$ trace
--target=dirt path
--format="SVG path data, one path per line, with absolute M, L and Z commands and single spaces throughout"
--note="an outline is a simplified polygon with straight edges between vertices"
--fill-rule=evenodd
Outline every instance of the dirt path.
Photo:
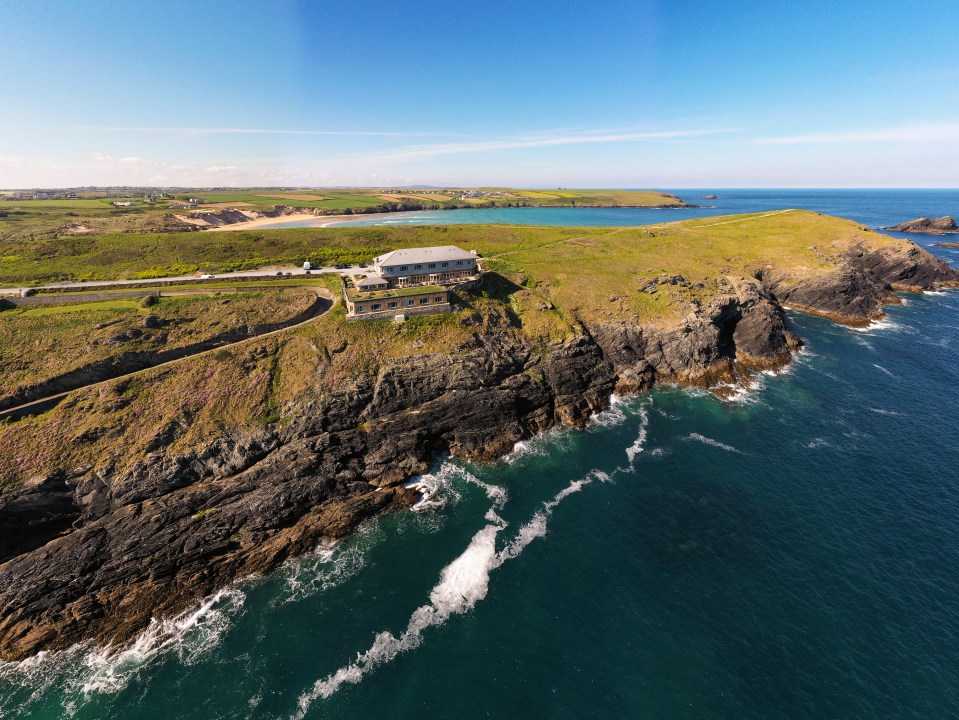
M 317 293 L 317 302 L 314 307 L 314 312 L 307 318 L 286 326 L 237 341 L 218 345 L 144 368 L 80 386 L 14 407 L 0 410 L 0 422 L 7 418 L 14 420 L 43 412 L 53 407 L 70 394 L 77 391 L 104 385 L 120 379 L 127 378 L 173 365 L 184 361 L 191 360 L 225 349 L 237 347 L 303 326 L 323 315 L 332 307 L 335 297 L 328 289 L 311 286 L 305 286 Z
M 708 227 L 745 222 L 778 215 L 795 211 L 792 209 L 786 209 L 784 210 L 776 211 L 755 216 L 724 221 L 695 226 L 689 229 L 698 229 Z

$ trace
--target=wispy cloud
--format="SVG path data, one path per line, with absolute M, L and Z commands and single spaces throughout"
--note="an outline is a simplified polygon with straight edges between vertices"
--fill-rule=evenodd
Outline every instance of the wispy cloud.
M 881 129 L 872 129 L 835 133 L 821 133 L 776 137 L 761 138 L 753 140 L 753 144 L 766 145 L 842 144 L 853 143 L 883 143 L 950 142 L 959 141 L 959 123 L 950 123 L 921 123 Z
M 188 127 L 121 127 L 83 126 L 81 127 L 68 127 L 62 129 L 73 131 L 134 132 L 155 133 L 165 133 L 197 136 L 210 135 L 275 135 L 298 136 L 341 136 L 364 137 L 427 137 L 450 136 L 450 133 L 419 131 L 335 130 L 289 129 L 245 128 L 210 128 Z
M 430 144 L 418 145 L 381 152 L 353 156 L 340 159 L 362 159 L 369 162 L 404 162 L 439 156 L 494 152 L 508 150 L 537 148 L 557 146 L 602 143 L 631 142 L 696 138 L 736 131 L 724 128 L 703 130 L 655 130 L 612 132 L 591 131 L 562 134 L 533 134 L 469 142 Z

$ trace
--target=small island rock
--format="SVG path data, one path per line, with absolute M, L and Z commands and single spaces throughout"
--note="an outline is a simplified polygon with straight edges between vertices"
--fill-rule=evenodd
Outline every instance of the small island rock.
M 945 216 L 938 218 L 928 218 L 924 217 L 902 223 L 895 226 L 883 228 L 883 229 L 901 232 L 932 234 L 939 234 L 954 233 L 959 231 L 955 219 L 950 216 Z

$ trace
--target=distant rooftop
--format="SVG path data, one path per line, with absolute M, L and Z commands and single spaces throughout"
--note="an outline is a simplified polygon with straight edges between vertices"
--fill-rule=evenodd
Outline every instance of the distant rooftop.
M 476 259 L 477 256 L 456 246 L 437 246 L 435 247 L 427 247 L 400 249 L 392 251 L 374 259 L 374 262 L 381 266 L 387 266 L 421 264 L 432 262 L 446 262 L 459 260 Z

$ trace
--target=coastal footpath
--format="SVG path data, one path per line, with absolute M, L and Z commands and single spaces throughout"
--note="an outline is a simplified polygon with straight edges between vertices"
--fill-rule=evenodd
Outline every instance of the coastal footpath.
M 74 392 L 49 413 L 0 426 L 0 656 L 12 660 L 86 641 L 122 646 L 155 619 L 181 611 L 236 579 L 268 571 L 323 541 L 342 537 L 371 516 L 411 505 L 420 495 L 404 484 L 444 455 L 489 462 L 512 450 L 516 442 L 558 425 L 583 426 L 591 415 L 608 408 L 611 394 L 636 395 L 661 382 L 711 388 L 747 383 L 751 371 L 783 367 L 802 342 L 790 329 L 784 306 L 860 326 L 882 317 L 884 304 L 900 302 L 896 292 L 959 286 L 958 271 L 911 243 L 884 236 L 847 221 L 798 210 L 772 213 L 671 223 L 643 228 L 569 229 L 445 228 L 449 242 L 479 245 L 488 272 L 478 289 L 461 294 L 454 314 L 410 319 L 405 324 L 344 322 L 342 306 L 297 329 L 244 344 L 241 350 Z

